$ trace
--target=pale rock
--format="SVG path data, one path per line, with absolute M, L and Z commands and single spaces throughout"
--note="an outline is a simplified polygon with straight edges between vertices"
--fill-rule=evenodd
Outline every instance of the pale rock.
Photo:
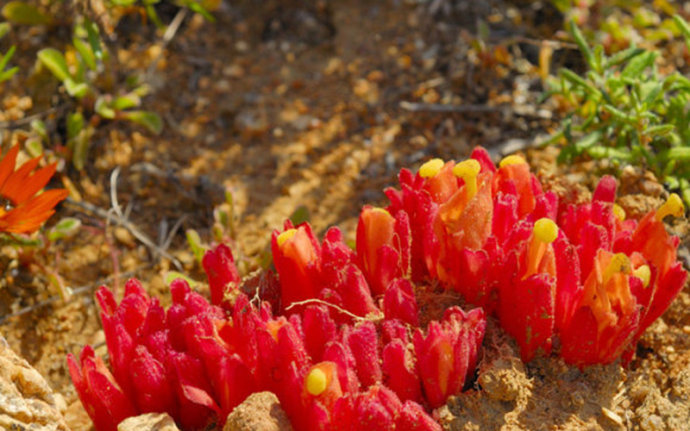
M 119 424 L 117 430 L 120 431 L 179 431 L 179 430 L 174 421 L 167 413 L 148 413 L 137 416 L 128 418 Z
M 4 338 L 0 336 L 0 429 L 7 430 L 46 431 L 68 431 L 69 429 L 58 409 L 53 392 L 42 376 L 23 359 L 18 356 L 12 351 Z
M 259 392 L 251 395 L 231 412 L 228 417 L 223 431 L 292 431 L 292 427 L 288 418 L 281 406 L 275 394 L 268 392 Z

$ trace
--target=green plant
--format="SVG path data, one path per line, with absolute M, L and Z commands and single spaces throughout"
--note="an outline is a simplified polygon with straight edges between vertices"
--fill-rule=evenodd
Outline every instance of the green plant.
M 84 168 L 89 145 L 96 126 L 103 120 L 124 120 L 136 123 L 156 134 L 161 133 L 162 121 L 156 113 L 138 109 L 141 105 L 141 98 L 148 93 L 147 85 L 136 85 L 136 80 L 125 89 L 113 94 L 101 85 L 107 75 L 111 73 L 108 66 L 109 54 L 101 40 L 97 25 L 85 17 L 81 22 L 75 25 L 72 43 L 67 45 L 64 52 L 53 48 L 43 48 L 37 53 L 39 63 L 49 70 L 63 85 L 67 94 L 77 101 L 76 109 L 66 116 L 67 144 L 75 167 L 79 170 Z
M 16 49 L 16 46 L 11 46 L 9 50 L 4 54 L 0 53 L 0 83 L 8 80 L 19 70 L 18 67 L 13 67 L 5 70 Z M 10 30 L 10 26 L 9 23 L 0 23 L 0 39 L 4 37 Z
M 656 174 L 670 189 L 680 190 L 685 201 L 690 204 L 690 111 L 687 106 L 690 101 L 690 80 L 677 72 L 665 74 L 660 73 L 657 66 L 658 52 L 632 46 L 607 57 L 601 44 L 591 47 L 585 40 L 579 28 L 571 21 L 568 29 L 585 59 L 587 70 L 582 76 L 568 69 L 560 69 L 557 79 L 550 80 L 549 96 L 559 99 L 570 111 L 563 121 L 562 126 L 545 144 L 566 141 L 558 160 L 565 163 L 584 156 L 594 159 L 608 159 L 615 167 L 625 163 L 644 166 Z M 674 19 L 687 39 L 690 40 L 690 27 L 677 15 Z

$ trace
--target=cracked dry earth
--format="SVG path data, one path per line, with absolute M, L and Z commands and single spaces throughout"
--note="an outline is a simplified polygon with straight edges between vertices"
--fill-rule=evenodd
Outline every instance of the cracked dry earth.
M 146 69 L 160 56 L 148 79 L 154 93 L 144 101 L 145 107 L 161 114 L 166 126 L 162 135 L 154 138 L 125 123 L 105 123 L 98 129 L 89 154 L 91 163 L 83 173 L 66 172 L 86 202 L 109 209 L 110 177 L 114 167 L 122 167 L 117 193 L 121 206 L 131 206 L 131 221 L 157 241 L 163 228 L 181 220 L 183 229 L 195 228 L 208 239 L 213 206 L 221 203 L 226 188 L 233 192 L 237 222 L 237 238 L 232 245 L 244 275 L 252 274 L 267 258 L 270 233 L 302 205 L 317 233 L 336 223 L 352 241 L 359 209 L 363 203 L 384 204 L 383 187 L 395 184 L 395 174 L 402 166 L 414 169 L 431 157 L 463 159 L 475 145 L 485 145 L 497 158 L 505 150 L 528 142 L 553 128 L 549 105 L 536 105 L 542 90 L 532 45 L 506 42 L 511 61 L 486 62 L 471 51 L 471 43 L 478 19 L 491 23 L 495 44 L 520 37 L 543 37 L 543 21 L 557 16 L 546 2 L 453 2 L 455 8 L 434 16 L 424 2 L 337 0 L 326 2 L 225 2 L 216 13 L 217 23 L 209 24 L 196 16 L 188 16 L 173 40 L 164 47 L 135 15 L 123 18 L 117 26 L 117 57 L 122 69 Z M 101 218 L 74 204 L 63 204 L 54 220 L 67 216 L 80 217 L 84 227 L 77 236 L 56 245 L 53 255 L 35 257 L 51 263 L 75 293 L 68 301 L 52 301 L 56 294 L 40 271 L 18 264 L 17 252 L 4 246 L 0 255 L 0 333 L 7 341 L 0 344 L 0 426 L 4 429 L 88 430 L 92 427 L 68 379 L 65 355 L 91 343 L 102 357 L 107 355 L 92 293 L 99 284 L 109 284 L 121 294 L 126 277 L 139 276 L 150 293 L 170 302 L 163 276 L 174 267 L 170 259 L 156 257 L 121 227 L 107 226 Z M 476 380 L 468 390 L 434 413 L 447 430 L 685 430 L 690 420 L 690 293 L 686 287 L 667 313 L 650 328 L 640 342 L 636 358 L 626 370 L 618 364 L 590 367 L 582 372 L 556 358 L 538 359 L 526 365 L 519 360 L 515 343 L 490 319 Z M 596 182 L 591 165 L 556 166 L 554 150 L 527 150 L 526 156 L 544 183 L 566 200 L 583 199 Z M 622 173 L 619 204 L 631 215 L 640 215 L 659 204 L 666 193 L 650 174 L 631 168 Z M 272 394 L 262 394 L 241 405 L 226 430 L 285 430 L 288 426 Z M 47 108 L 50 101 L 15 84 L 0 93 L 3 120 L 15 120 Z M 17 61 L 29 71 L 38 46 L 61 43 L 60 34 L 34 29 L 9 36 L 19 48 Z M 169 252 L 194 279 L 204 279 L 179 230 L 172 238 Z M 444 306 L 464 303 L 454 294 L 430 292 L 422 298 L 425 321 L 435 317 Z M 400 102 L 490 106 L 489 110 L 444 112 L 405 109 Z M 123 425 L 123 429 L 175 430 L 165 416 L 148 416 Z M 1 134 L 3 145 L 27 139 L 20 129 Z M 687 245 L 687 225 L 679 221 L 672 228 Z M 60 117 L 50 117 L 46 123 L 57 134 Z

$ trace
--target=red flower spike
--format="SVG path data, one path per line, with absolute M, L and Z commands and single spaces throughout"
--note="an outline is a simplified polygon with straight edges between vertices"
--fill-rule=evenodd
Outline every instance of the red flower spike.
M 394 339 L 384 347 L 382 354 L 382 369 L 386 386 L 393 390 L 401 400 L 412 400 L 418 402 L 422 402 L 421 384 L 413 359 L 412 354 L 407 348 L 407 344 L 399 339 Z
M 325 347 L 323 355 L 323 361 L 329 361 L 337 364 L 337 375 L 339 379 L 341 388 L 344 393 L 354 393 L 358 391 L 360 384 L 356 372 L 356 362 L 352 353 L 348 346 L 339 341 L 331 341 Z
M 415 431 L 441 431 L 442 429 L 441 425 L 428 415 L 418 403 L 411 401 L 405 401 L 396 420 L 396 430 Z
M 4 202 L 0 206 L 0 232 L 27 234 L 34 232 L 55 212 L 54 207 L 68 196 L 68 191 L 64 189 L 56 189 L 37 194 L 49 181 L 56 169 L 56 163 L 51 164 L 32 173 L 40 161 L 41 156 L 30 160 L 15 170 L 16 160 L 19 150 L 19 145 L 14 145 L 0 161 L 0 202 Z
M 341 398 L 335 405 L 332 423 L 336 431 L 382 430 L 395 430 L 395 419 L 402 408 L 402 404 L 395 394 L 384 386 L 374 385 L 365 392 L 358 393 L 354 396 Z
M 539 219 L 532 227 L 528 222 L 518 225 L 507 244 L 510 249 L 514 250 L 508 257 L 505 264 L 507 278 L 500 283 L 498 315 L 502 326 L 518 343 L 523 361 L 528 362 L 539 352 L 546 355 L 550 354 L 555 322 L 555 315 L 557 283 L 557 262 L 553 244 L 559 236 L 559 229 L 551 219 Z
M 94 424 L 97 431 L 116 431 L 118 423 L 128 417 L 137 415 L 138 411 L 131 403 L 129 398 L 117 383 L 99 356 L 95 356 L 94 350 L 90 345 L 83 348 L 78 364 L 73 355 L 69 354 L 67 358 L 70 375 L 84 407 Z
M 496 168 L 487 150 L 482 147 L 477 146 L 473 150 L 469 158 L 476 160 L 480 164 L 481 168 L 481 172 L 496 173 Z
M 212 390 L 203 366 L 200 360 L 182 352 L 170 352 L 170 358 L 175 378 L 175 390 L 180 408 L 179 422 L 185 429 L 199 429 L 218 419 L 221 415 L 220 409 L 212 396 Z
M 333 227 L 327 231 L 323 241 L 321 259 L 321 285 L 329 287 L 339 301 L 324 297 L 325 295 L 323 289 L 319 296 L 323 299 L 335 303 L 346 310 L 358 316 L 364 317 L 371 313 L 377 314 L 380 312 L 374 303 L 369 286 L 363 274 L 356 263 L 356 256 L 343 240 L 342 234 L 339 229 Z M 330 310 L 334 318 L 340 322 L 346 321 L 350 318 L 342 313 Z
M 502 192 L 508 194 L 515 194 L 518 198 L 518 218 L 522 219 L 534 210 L 536 203 L 536 195 L 540 194 L 539 185 L 538 180 L 529 172 L 529 166 L 522 157 L 515 155 L 505 157 L 500 163 L 499 168 L 494 178 L 494 193 Z
M 336 339 L 336 326 L 334 321 L 330 317 L 328 309 L 322 305 L 310 305 L 305 309 L 303 317 L 303 325 L 305 336 L 304 338 L 306 350 L 313 361 L 317 362 L 322 360 L 324 350 L 328 342 Z
M 630 341 L 639 322 L 640 310 L 632 291 L 641 289 L 641 280 L 636 277 L 631 277 L 632 265 L 629 258 L 623 253 L 615 254 L 600 249 L 595 259 L 594 268 L 585 281 L 583 290 L 573 317 L 563 329 L 561 335 L 563 347 L 561 353 L 566 362 L 581 366 L 599 363 L 610 363 L 619 357 Z
M 348 345 L 355 359 L 357 375 L 361 385 L 365 388 L 382 380 L 382 374 L 379 362 L 378 339 L 376 329 L 374 325 L 371 321 L 365 321 L 354 328 L 345 327 L 343 335 L 343 338 Z
M 229 413 L 238 405 L 244 401 L 248 396 L 255 392 L 259 391 L 259 387 L 254 376 L 241 357 L 237 354 L 232 354 L 221 358 L 219 362 L 212 368 L 206 368 L 210 373 L 216 397 L 219 401 L 222 412 L 221 418 L 226 418 Z
M 169 412 L 173 417 L 177 417 L 179 412 L 173 390 L 163 365 L 157 360 L 153 356 L 144 345 L 140 345 L 135 348 L 133 358 L 130 364 L 130 371 L 134 388 L 133 392 L 139 413 L 160 412 Z
M 211 303 L 215 305 L 220 305 L 230 292 L 234 292 L 238 290 L 241 279 L 238 272 L 231 249 L 224 244 L 220 244 L 214 249 L 206 252 L 202 260 L 202 264 L 207 276 L 210 288 L 211 296 Z
M 434 202 L 438 204 L 445 202 L 456 192 L 459 187 L 457 177 L 452 173 L 456 163 L 452 161 L 446 162 L 440 159 L 432 159 L 423 164 L 419 170 L 417 176 L 424 179 L 423 188 L 431 197 Z
M 476 363 L 478 350 L 483 338 L 486 325 L 483 309 L 477 308 L 465 314 L 458 306 L 447 309 L 441 322 L 431 321 L 425 336 L 419 328 L 415 333 L 413 340 L 417 361 L 417 365 L 426 397 L 431 407 L 435 408 L 444 404 L 449 396 L 460 393 L 468 377 L 473 373 Z
M 397 339 L 402 341 L 404 345 L 407 345 L 409 340 L 408 330 L 404 323 L 399 320 L 395 319 L 385 319 L 381 324 L 381 339 L 383 345 L 387 344 L 392 341 Z
M 304 381 L 303 398 L 309 402 L 318 402 L 324 405 L 327 411 L 331 411 L 339 398 L 343 396 L 343 392 L 341 388 L 338 376 L 338 367 L 336 363 L 327 361 L 320 362 L 312 366 L 307 373 Z
M 387 320 L 398 319 L 413 326 L 419 326 L 418 309 L 412 283 L 408 280 L 399 278 L 392 281 L 386 291 L 384 296 L 383 307 L 384 315 Z
M 320 258 L 320 247 L 309 225 L 305 223 L 296 228 L 288 221 L 283 232 L 274 231 L 271 242 L 273 261 L 280 278 L 281 290 L 282 309 L 286 309 L 290 304 L 311 298 L 317 298 L 320 290 Z M 292 313 L 296 309 L 291 309 Z
M 373 295 L 382 295 L 390 282 L 399 277 L 405 277 L 409 275 L 410 254 L 410 231 L 408 215 L 404 212 L 399 212 L 394 218 L 386 209 L 365 206 L 361 212 L 357 229 L 357 254 L 362 271 L 369 283 Z
M 428 270 L 431 266 L 430 256 L 435 253 L 437 245 L 432 230 L 432 224 L 438 205 L 432 199 L 430 194 L 424 189 L 425 179 L 418 175 L 414 175 L 406 169 L 402 169 L 399 174 L 399 182 L 401 187 L 399 191 L 392 188 L 385 189 L 385 193 L 391 202 L 387 210 L 394 216 L 401 212 L 405 212 L 409 216 L 412 237 L 411 252 L 411 278 L 416 281 L 422 280 L 428 274 Z
M 432 264 L 431 273 L 436 274 L 443 283 L 469 294 L 474 291 L 478 290 L 475 284 L 467 282 L 465 270 L 470 270 L 470 277 L 480 282 L 485 278 L 478 274 L 488 272 L 489 257 L 484 253 L 477 253 L 485 244 L 491 233 L 493 207 L 491 190 L 490 173 L 480 173 L 480 164 L 472 158 L 456 165 L 453 170 L 454 174 L 463 179 L 464 185 L 444 203 L 440 206 L 433 223 L 434 233 L 438 241 L 437 255 L 432 255 Z

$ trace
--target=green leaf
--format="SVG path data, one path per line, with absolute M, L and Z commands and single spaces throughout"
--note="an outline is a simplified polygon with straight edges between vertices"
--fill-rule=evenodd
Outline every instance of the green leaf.
M 98 60 L 103 60 L 103 48 L 101 42 L 97 25 L 92 21 L 86 18 L 83 25 L 86 30 L 87 34 L 87 39 L 94 55 Z
M 116 112 L 106 100 L 104 97 L 99 97 L 95 103 L 94 108 L 97 114 L 104 118 L 109 119 L 114 119 L 116 115 Z
M 73 97 L 80 98 L 84 97 L 88 93 L 89 89 L 89 85 L 83 82 L 79 83 L 75 82 L 72 78 L 67 78 L 63 83 L 68 94 Z
M 568 24 L 568 29 L 583 55 L 587 63 L 591 69 L 600 72 L 597 67 L 595 59 L 593 53 L 591 49 L 585 40 L 583 35 L 577 25 L 576 25 L 574 20 L 570 20 Z
M 41 120 L 40 119 L 36 119 L 31 121 L 30 125 L 32 130 L 37 133 L 44 142 L 48 142 L 50 141 L 49 137 L 45 123 Z
M 651 136 L 664 136 L 672 132 L 676 127 L 672 124 L 663 124 L 661 125 L 651 126 L 645 129 L 644 133 Z
M 130 93 L 123 96 L 117 97 L 114 101 L 112 105 L 113 109 L 120 111 L 140 106 L 141 102 L 140 98 L 134 93 Z
M 0 83 L 9 80 L 12 76 L 18 72 L 19 68 L 18 67 L 14 67 L 4 71 L 0 72 Z
M 609 57 L 604 66 L 605 69 L 608 69 L 614 66 L 624 63 L 641 54 L 645 52 L 645 50 L 641 48 L 633 47 L 620 51 Z
M 663 83 L 658 81 L 651 81 L 649 82 L 641 83 L 639 87 L 639 95 L 643 105 L 648 108 L 655 102 L 663 90 Z
M 659 53 L 651 51 L 647 51 L 635 57 L 630 60 L 625 67 L 621 73 L 622 78 L 640 79 L 639 78 L 645 70 L 653 65 L 658 54 Z
M 2 10 L 2 15 L 9 21 L 15 24 L 26 25 L 44 25 L 50 23 L 50 17 L 41 12 L 38 8 L 21 1 L 11 1 L 4 6 Z
M 627 124 L 637 124 L 637 118 L 613 106 L 608 104 L 602 105 L 603 109 L 609 113 L 617 120 Z
M 0 60 L 0 71 L 4 70 L 16 50 L 16 46 L 12 45 L 10 48 Z
M 92 70 L 96 70 L 97 66 L 96 57 L 93 52 L 90 45 L 82 40 L 74 36 L 73 41 L 73 45 L 80 55 L 81 58 L 88 68 Z
M 668 158 L 674 160 L 681 162 L 685 162 L 690 161 L 690 147 L 675 147 L 668 150 Z
M 81 222 L 78 218 L 67 217 L 60 220 L 48 233 L 48 239 L 52 242 L 61 239 L 68 238 L 73 236 L 77 233 L 81 226 Z
M 214 16 L 208 11 L 199 3 L 194 0 L 190 0 L 184 2 L 187 7 L 192 11 L 200 15 L 208 21 L 213 23 L 215 20 Z
M 65 58 L 61 52 L 52 48 L 44 48 L 37 53 L 39 61 L 52 72 L 54 76 L 62 82 L 73 79 L 69 71 Z
M 83 115 L 79 112 L 75 112 L 67 116 L 66 124 L 68 140 L 72 140 L 83 130 L 85 125 L 85 121 Z
M 73 141 L 72 151 L 72 162 L 75 168 L 80 171 L 84 169 L 90 145 L 90 140 L 94 132 L 93 128 L 89 127 L 82 130 Z
M 290 217 L 291 222 L 296 226 L 305 222 L 309 221 L 310 216 L 308 208 L 304 205 L 299 205 L 293 212 Z
M 4 36 L 8 34 L 11 29 L 11 26 L 9 22 L 0 22 L 0 38 L 1 40 Z
M 673 176 L 666 176 L 664 180 L 664 182 L 667 188 L 671 190 L 675 190 L 679 188 L 680 187 L 680 183 L 677 177 Z
M 598 143 L 602 140 L 603 134 L 601 130 L 597 130 L 593 132 L 586 135 L 573 144 L 577 152 L 580 153 L 590 147 Z
M 193 288 L 201 284 L 199 282 L 193 279 L 182 273 L 174 271 L 168 271 L 164 279 L 167 286 L 171 286 L 172 282 L 178 279 L 182 279 L 188 283 L 191 288 Z
M 29 138 L 25 143 L 25 147 L 27 151 L 31 157 L 38 157 L 42 155 L 44 150 L 42 145 L 40 139 L 33 137 L 35 138 Z
M 581 77 L 575 73 L 568 69 L 563 68 L 559 70 L 559 74 L 568 81 L 574 85 L 582 88 L 589 93 L 598 97 L 602 95 L 597 88 L 592 84 Z
M 690 51 L 690 25 L 679 15 L 674 15 L 673 18 L 674 21 L 681 32 L 685 40 L 686 45 Z
M 572 1 L 570 0 L 552 0 L 551 2 L 559 11 L 560 12 L 564 14 L 572 9 Z
M 162 130 L 162 120 L 156 113 L 148 111 L 130 111 L 122 113 L 124 118 L 128 120 L 141 125 L 145 127 L 150 131 L 155 134 L 159 134 Z
M 189 228 L 186 232 L 186 236 L 187 242 L 189 246 L 197 261 L 200 264 L 206 251 L 206 248 L 203 246 L 202 241 L 197 231 Z

